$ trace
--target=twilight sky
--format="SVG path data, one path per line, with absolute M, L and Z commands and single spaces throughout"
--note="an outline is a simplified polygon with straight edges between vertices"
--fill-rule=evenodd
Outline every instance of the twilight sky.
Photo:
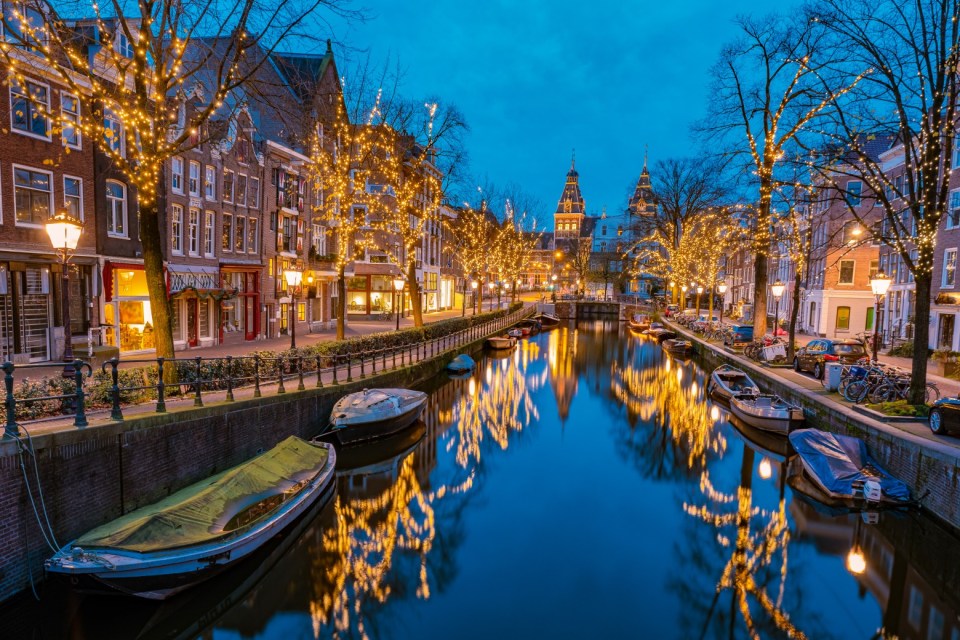
M 723 44 L 737 36 L 733 20 L 738 14 L 764 13 L 788 3 L 784 0 L 669 0 L 658 2 L 631 0 L 422 0 L 418 2 L 389 0 L 356 0 L 374 16 L 369 22 L 338 30 L 335 39 L 357 48 L 369 48 L 373 59 L 397 58 L 406 71 L 401 91 L 410 97 L 436 94 L 459 106 L 471 127 L 468 139 L 472 173 L 500 185 L 515 182 L 543 202 L 542 222 L 551 223 L 574 146 L 582 189 L 589 214 L 599 214 L 604 204 L 610 212 L 624 208 L 628 192 L 641 172 L 645 145 L 649 145 L 649 161 L 691 153 L 690 124 L 705 115 L 709 71 Z

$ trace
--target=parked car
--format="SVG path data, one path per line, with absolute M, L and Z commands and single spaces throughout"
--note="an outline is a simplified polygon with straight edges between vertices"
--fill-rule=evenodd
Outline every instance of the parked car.
M 826 362 L 839 362 L 845 364 L 852 364 L 867 356 L 866 348 L 859 340 L 816 339 L 797 351 L 793 364 L 795 371 L 810 371 L 816 379 L 823 379 Z
M 736 324 L 730 326 L 730 332 L 724 339 L 724 344 L 730 346 L 736 346 L 744 344 L 750 344 L 753 340 L 753 331 L 754 327 L 751 325 L 742 325 Z
M 670 304 L 666 308 L 666 312 L 665 314 L 668 318 L 677 314 L 679 310 L 679 306 L 676 304 Z
M 939 435 L 943 435 L 953 432 L 955 433 L 960 432 L 960 398 L 952 397 L 946 397 L 936 401 L 931 408 L 929 418 L 929 425 L 933 433 Z

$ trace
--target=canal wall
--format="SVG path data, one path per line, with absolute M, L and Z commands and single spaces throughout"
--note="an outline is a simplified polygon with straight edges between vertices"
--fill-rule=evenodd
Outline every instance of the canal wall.
M 922 498 L 922 506 L 935 517 L 956 528 L 960 527 L 960 449 L 904 431 L 895 425 L 883 423 L 861 414 L 846 406 L 826 399 L 816 392 L 805 388 L 779 376 L 771 370 L 757 365 L 716 346 L 703 342 L 696 336 L 674 325 L 674 329 L 683 334 L 692 341 L 696 352 L 710 366 L 727 363 L 744 370 L 768 392 L 779 395 L 791 403 L 802 407 L 809 423 L 823 430 L 858 437 L 866 442 L 870 453 L 885 469 L 908 484 L 915 497 Z
M 408 366 L 355 381 L 265 397 L 217 403 L 175 412 L 146 415 L 84 429 L 49 433 L 18 441 L 0 440 L 0 602 L 42 580 L 42 562 L 53 554 L 37 521 L 48 521 L 60 546 L 99 525 L 139 507 L 151 504 L 186 486 L 245 461 L 292 434 L 308 440 L 318 434 L 328 420 L 333 405 L 342 395 L 372 387 L 414 387 L 441 373 L 456 353 L 473 353 L 482 348 L 485 337 Z

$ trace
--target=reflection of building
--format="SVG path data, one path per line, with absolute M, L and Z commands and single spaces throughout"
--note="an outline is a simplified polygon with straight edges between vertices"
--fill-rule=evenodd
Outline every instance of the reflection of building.
M 569 414 L 571 403 L 577 391 L 578 377 L 574 364 L 577 353 L 577 345 L 578 331 L 564 326 L 549 332 L 548 345 L 548 359 L 550 370 L 550 383 L 556 399 L 558 412 L 561 422 L 565 422 Z

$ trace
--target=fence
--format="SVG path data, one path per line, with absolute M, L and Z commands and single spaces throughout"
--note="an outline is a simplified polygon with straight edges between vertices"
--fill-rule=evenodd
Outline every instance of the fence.
M 167 358 L 124 360 L 123 364 L 152 364 L 142 384 L 121 384 L 120 360 L 114 358 L 102 364 L 101 371 L 109 377 L 107 396 L 111 418 L 116 421 L 124 420 L 123 407 L 144 403 L 128 401 L 132 395 L 144 396 L 154 402 L 156 413 L 167 412 L 166 401 L 172 397 L 193 398 L 193 406 L 200 407 L 204 405 L 204 392 L 225 392 L 224 401 L 235 402 L 235 390 L 252 388 L 252 397 L 262 397 L 262 386 L 276 384 L 276 394 L 285 394 L 287 383 L 296 383 L 296 390 L 305 390 L 308 379 L 317 388 L 323 388 L 325 376 L 329 385 L 338 385 L 400 368 L 463 346 L 502 330 L 533 314 L 535 308 L 527 307 L 506 315 L 454 332 L 423 341 L 348 354 L 302 355 L 268 357 L 257 354 L 250 356 Z M 73 425 L 79 429 L 88 426 L 86 411 L 90 407 L 85 382 L 94 375 L 90 364 L 78 359 L 73 362 L 74 373 L 61 386 L 63 393 L 19 399 L 14 396 L 15 372 L 37 368 L 49 369 L 49 364 L 17 365 L 8 361 L 0 365 L 4 375 L 6 421 L 4 428 L 4 436 L 20 437 L 16 407 L 31 403 L 59 402 L 66 410 L 61 415 L 73 415 Z M 172 385 L 165 382 L 165 372 L 171 367 L 175 368 L 177 382 Z

